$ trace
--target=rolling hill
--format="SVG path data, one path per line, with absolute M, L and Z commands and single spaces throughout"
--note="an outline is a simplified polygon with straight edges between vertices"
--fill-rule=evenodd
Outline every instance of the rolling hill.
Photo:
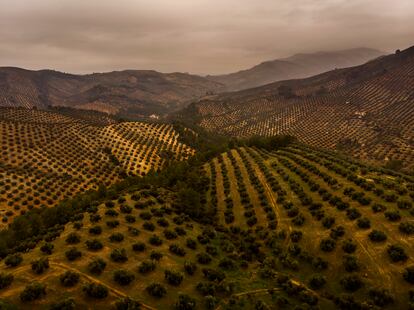
M 222 94 L 201 100 L 190 106 L 182 115 L 188 114 L 186 119 L 197 120 L 205 129 L 237 137 L 246 137 L 256 135 L 270 136 L 280 134 L 289 134 L 298 137 L 300 141 L 319 147 L 339 150 L 361 158 L 375 160 L 383 163 L 393 160 L 402 162 L 406 169 L 413 168 L 414 161 L 414 47 L 380 58 L 359 66 L 331 71 L 305 79 L 283 81 L 243 91 Z
M 48 70 L 32 71 L 10 67 L 0 67 L 0 106 L 12 107 L 43 108 L 50 106 L 60 106 L 104 112 L 134 119 L 139 118 L 147 118 L 153 114 L 160 116 L 183 107 L 190 101 L 221 89 L 222 85 L 198 76 L 181 73 L 171 73 L 165 74 L 154 71 L 132 70 L 103 73 L 97 73 L 86 75 L 77 75 Z
M 153 170 L 157 171 L 170 161 L 183 160 L 194 154 L 194 150 L 177 140 L 179 135 L 171 125 L 137 122 L 117 122 L 106 114 L 97 112 L 62 109 L 51 111 L 32 110 L 21 108 L 0 108 L 0 135 L 1 139 L 0 174 L 0 213 L 3 225 L 9 223 L 13 217 L 36 207 L 52 207 L 62 200 L 92 189 L 96 189 L 101 185 L 108 186 L 129 176 L 142 176 Z
M 382 308 L 405 309 L 414 303 L 413 290 L 414 276 L 412 239 L 414 234 L 412 201 L 414 193 L 414 180 L 410 176 L 373 167 L 298 143 L 291 143 L 274 149 L 242 146 L 230 149 L 193 167 L 183 164 L 187 169 L 181 170 L 170 167 L 168 172 L 142 181 L 118 191 L 78 200 L 72 205 L 60 206 L 61 217 L 53 220 L 52 215 L 40 210 L 41 219 L 34 227 L 35 210 L 25 215 L 27 228 L 23 220 L 12 226 L 13 233 L 2 234 L 0 277 L 0 304 L 21 309 L 71 309 L 94 307 L 105 309 L 277 309 L 281 308 L 360 309 Z M 184 206 L 190 201 L 192 211 L 196 211 L 194 196 L 183 199 L 186 186 L 199 187 L 200 201 L 208 212 L 193 216 Z M 165 188 L 169 180 L 180 180 L 180 186 Z M 181 177 L 192 170 L 187 181 Z M 6 253 L 4 243 L 11 243 Z
M 264 62 L 251 68 L 230 74 L 211 76 L 207 76 L 208 79 L 224 84 L 228 91 L 234 91 L 256 87 L 278 81 L 292 79 L 304 78 L 318 74 L 338 68 L 342 68 L 354 66 L 362 64 L 368 61 L 384 55 L 384 53 L 375 49 L 365 48 L 355 48 L 346 50 L 327 52 L 321 52 L 302 54 L 297 54 L 291 57 Z

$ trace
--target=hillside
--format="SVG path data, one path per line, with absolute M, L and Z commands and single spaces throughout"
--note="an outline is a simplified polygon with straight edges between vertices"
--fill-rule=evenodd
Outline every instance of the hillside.
M 109 309 L 275 309 L 283 308 L 368 309 L 375 307 L 391 309 L 407 309 L 414 301 L 411 289 L 414 282 L 412 237 L 414 232 L 412 202 L 414 195 L 414 180 L 408 176 L 372 167 L 297 143 L 274 149 L 260 149 L 256 147 L 240 147 L 229 150 L 201 164 L 201 172 L 196 165 L 187 182 L 169 189 L 158 185 L 169 183 L 168 179 L 181 180 L 193 168 L 170 170 L 154 178 L 145 178 L 121 192 L 108 194 L 100 200 L 83 203 L 87 210 L 71 215 L 69 224 L 41 227 L 45 232 L 29 238 L 27 253 L 11 254 L 0 263 L 0 297 L 3 303 L 13 304 L 19 309 L 59 309 L 65 304 L 71 309 L 94 307 Z M 192 219 L 182 207 L 185 202 L 182 192 L 186 186 L 196 187 L 204 183 L 198 192 L 208 212 Z M 14 226 L 14 231 L 28 234 L 24 227 Z M 212 224 L 200 224 L 211 213 Z M 26 246 L 20 245 L 9 251 L 23 250 Z M 43 226 L 49 222 L 43 216 Z
M 291 134 L 308 144 L 320 147 L 340 150 L 361 158 L 375 160 L 384 164 L 388 160 L 401 160 L 407 170 L 413 167 L 414 161 L 414 79 L 414 47 L 398 53 L 377 59 L 360 66 L 335 70 L 306 79 L 283 81 L 247 90 L 219 95 L 198 102 L 185 111 L 191 115 L 186 117 L 192 120 L 196 119 L 204 128 L 233 136 L 242 137 L 261 135 Z
M 100 184 L 108 186 L 128 176 L 144 175 L 153 170 L 158 170 L 168 162 L 186 159 L 193 154 L 194 150 L 178 141 L 178 134 L 171 125 L 134 122 L 117 122 L 105 114 L 94 112 L 83 112 L 78 115 L 77 110 L 62 109 L 53 111 L 46 111 L 10 108 L 0 108 L 0 132 L 1 142 L 0 177 L 0 214 L 3 224 L 10 222 L 11 218 L 34 207 L 53 206 L 60 201 L 90 189 L 97 189 Z
M 342 68 L 354 66 L 362 64 L 368 61 L 384 55 L 384 53 L 375 49 L 363 48 L 352 49 L 329 52 L 322 52 L 303 54 L 299 54 L 286 58 L 267 61 L 248 69 L 229 74 L 212 76 L 206 77 L 211 80 L 225 85 L 228 91 L 234 91 L 251 88 L 283 80 L 303 78 L 318 74 L 338 68 Z
M 160 116 L 172 111 L 185 107 L 188 102 L 212 92 L 216 92 L 223 86 L 217 83 L 198 76 L 181 73 L 171 73 L 165 74 L 154 71 L 132 70 L 84 75 L 77 75 L 48 70 L 32 71 L 9 67 L 0 67 L 0 106 L 13 107 L 30 107 L 44 108 L 48 106 L 63 106 L 80 109 L 95 110 L 132 118 L 146 118 L 153 114 Z

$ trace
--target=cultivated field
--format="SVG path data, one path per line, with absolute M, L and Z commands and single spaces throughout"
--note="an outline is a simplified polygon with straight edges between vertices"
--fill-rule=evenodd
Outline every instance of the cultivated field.
M 20 309 L 60 309 L 65 305 L 71 309 L 85 309 L 89 307 L 104 309 L 249 309 L 256 307 L 263 309 L 278 305 L 294 306 L 300 304 L 318 304 L 318 293 L 281 272 L 277 283 L 264 269 L 262 277 L 258 272 L 261 268 L 254 251 L 242 246 L 264 244 L 265 231 L 248 232 L 244 230 L 229 232 L 220 232 L 192 221 L 186 216 L 174 213 L 171 204 L 175 199 L 171 192 L 160 190 L 142 190 L 121 196 L 90 209 L 88 213 L 78 216 L 75 222 L 67 225 L 63 230 L 51 230 L 36 248 L 25 254 L 11 254 L 3 260 L 0 269 L 0 298 L 8 304 L 12 303 Z M 319 300 L 320 305 L 333 305 L 329 300 Z
M 3 223 L 8 223 L 11 218 L 31 208 L 44 206 L 48 207 L 56 205 L 60 201 L 90 189 L 97 189 L 100 184 L 107 186 L 128 176 L 142 176 L 153 170 L 158 171 L 168 162 L 185 159 L 194 154 L 194 150 L 178 141 L 178 135 L 170 125 L 135 122 L 116 122 L 104 114 L 84 111 L 80 117 L 77 112 L 63 111 L 54 111 L 50 112 L 24 109 L 2 108 L 0 114 L 1 157 L 0 162 L 0 211 Z
M 280 134 L 289 134 L 297 137 L 303 142 L 317 147 L 341 150 L 357 157 L 378 161 L 384 164 L 391 159 L 403 162 L 408 170 L 412 169 L 414 164 L 414 127 L 413 116 L 414 95 L 413 91 L 414 79 L 414 47 L 396 54 L 381 58 L 357 67 L 336 70 L 306 79 L 280 82 L 253 89 L 220 95 L 210 99 L 203 100 L 196 104 L 201 126 L 207 129 L 238 137 L 246 137 L 255 135 L 270 136 Z
M 413 279 L 408 276 L 413 272 L 414 211 L 412 207 L 414 198 L 414 178 L 366 166 L 357 162 L 349 161 L 328 152 L 322 152 L 306 146 L 297 144 L 273 152 L 252 148 L 238 148 L 223 154 L 204 166 L 211 179 L 208 201 L 217 212 L 217 221 L 226 227 L 239 227 L 255 229 L 262 226 L 268 234 L 265 243 L 272 251 L 275 261 L 274 270 L 285 270 L 303 283 L 307 283 L 323 296 L 330 298 L 338 297 L 342 294 L 350 294 L 358 301 L 370 300 L 376 305 L 405 309 L 408 305 Z M 346 300 L 336 300 L 338 306 Z

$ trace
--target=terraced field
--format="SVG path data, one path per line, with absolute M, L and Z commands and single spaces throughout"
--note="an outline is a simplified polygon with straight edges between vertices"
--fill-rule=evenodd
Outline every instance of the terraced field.
M 414 125 L 413 120 L 414 90 L 414 47 L 395 54 L 377 59 L 360 66 L 332 71 L 306 79 L 280 82 L 244 91 L 224 94 L 200 101 L 195 106 L 201 126 L 214 132 L 216 131 L 237 137 L 247 137 L 256 135 L 267 136 L 282 134 L 289 134 L 297 137 L 300 141 L 316 147 L 341 150 L 359 158 L 374 160 L 383 164 L 390 160 L 402 161 L 408 171 L 414 167 Z
M 129 175 L 145 175 L 151 170 L 159 170 L 168 162 L 185 159 L 194 154 L 194 150 L 178 141 L 178 135 L 171 125 L 134 122 L 125 122 L 119 123 L 104 114 L 84 112 L 81 118 L 67 112 L 30 110 L 26 109 L 1 108 L 0 115 L 1 158 L 0 163 L 0 212 L 3 223 L 8 223 L 9 219 L 31 208 L 45 206 L 49 207 L 55 205 L 60 201 L 90 189 L 97 189 L 100 184 L 107 186 Z
M 333 153 L 322 151 L 300 144 L 293 145 L 271 152 L 254 148 L 241 148 L 228 151 L 204 166 L 211 179 L 208 201 L 217 214 L 217 221 L 222 225 L 231 229 L 238 227 L 255 229 L 264 228 L 268 233 L 265 244 L 272 249 L 276 263 L 274 269 L 286 271 L 303 283 L 307 283 L 322 295 L 334 300 L 338 308 L 349 309 L 360 309 L 343 295 L 349 296 L 361 302 L 365 300 L 378 306 L 405 310 L 412 301 L 412 280 L 414 250 L 412 246 L 414 239 L 414 179 L 410 176 L 367 166 L 356 161 L 350 161 Z

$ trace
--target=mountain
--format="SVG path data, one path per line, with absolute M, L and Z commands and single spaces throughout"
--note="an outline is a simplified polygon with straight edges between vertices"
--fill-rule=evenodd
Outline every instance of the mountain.
M 299 138 L 303 142 L 320 147 L 340 150 L 356 156 L 388 163 L 392 160 L 402 162 L 408 168 L 414 165 L 414 46 L 403 51 L 398 51 L 394 54 L 379 58 L 359 66 L 331 71 L 305 79 L 283 81 L 256 88 L 230 93 L 226 93 L 201 100 L 190 107 L 187 112 L 192 113 L 191 119 L 197 119 L 202 126 L 214 132 L 219 132 L 238 137 L 261 135 L 291 134 Z
M 282 80 L 294 79 L 307 77 L 335 69 L 340 68 L 349 67 L 362 64 L 368 61 L 383 55 L 384 53 L 375 49 L 365 48 L 356 48 L 339 51 L 310 53 L 306 54 L 299 54 L 286 58 L 267 61 L 260 64 L 249 69 L 230 74 L 211 76 L 207 76 L 210 80 L 224 84 L 229 91 L 235 91 L 259 86 Z
M 132 70 L 103 73 L 97 73 L 86 75 L 74 75 L 50 70 L 32 71 L 10 67 L 0 67 L 0 106 L 15 106 L 44 108 L 48 106 L 63 106 L 82 109 L 95 110 L 133 118 L 146 117 L 152 114 L 160 115 L 184 107 L 190 101 L 210 93 L 218 91 L 222 86 L 218 83 L 198 76 L 181 73 L 171 73 L 165 74 L 154 71 L 144 71 Z

